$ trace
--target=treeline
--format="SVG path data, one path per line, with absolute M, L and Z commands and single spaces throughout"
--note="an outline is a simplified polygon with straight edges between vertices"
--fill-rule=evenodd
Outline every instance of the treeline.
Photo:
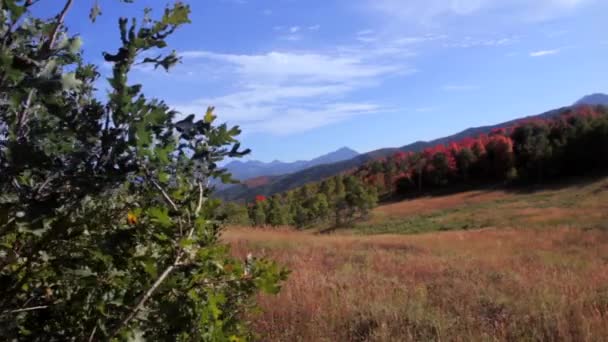
M 578 176 L 608 170 L 608 107 L 601 107 L 582 106 L 568 109 L 553 119 L 539 119 L 523 120 L 514 126 L 497 129 L 486 135 L 465 139 L 445 145 L 439 145 L 417 153 L 400 152 L 388 158 L 374 161 L 358 169 L 353 174 L 384 197 L 395 195 L 414 195 L 426 191 L 453 186 L 503 183 L 507 182 L 520 184 L 541 183 L 551 179 L 573 176 Z
M 426 149 L 419 152 L 399 152 L 389 157 L 373 161 L 356 169 L 347 175 L 340 175 L 267 198 L 261 195 L 246 206 L 232 203 L 224 206 L 225 215 L 235 224 L 261 226 L 292 225 L 302 227 L 323 223 L 341 224 L 360 217 L 365 217 L 380 199 L 387 199 L 397 196 L 415 196 L 440 189 L 489 184 L 524 184 L 540 183 L 554 179 L 608 171 L 608 107 L 580 106 L 568 109 L 552 119 L 533 119 L 520 121 L 515 125 L 494 130 L 490 133 Z
M 338 175 L 317 183 L 311 183 L 290 191 L 269 197 L 257 196 L 254 201 L 245 206 L 235 203 L 225 203 L 223 209 L 225 215 L 232 224 L 260 226 L 277 226 L 290 225 L 300 228 L 314 225 L 325 224 L 340 225 L 358 218 L 364 218 L 377 203 L 378 195 L 375 188 L 365 184 L 363 180 L 353 175 Z

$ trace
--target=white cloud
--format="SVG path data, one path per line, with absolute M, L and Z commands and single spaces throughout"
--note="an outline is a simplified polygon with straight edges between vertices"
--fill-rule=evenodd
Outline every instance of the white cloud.
M 570 30 L 564 29 L 556 29 L 554 30 L 550 30 L 545 32 L 545 35 L 549 38 L 557 38 L 562 37 L 569 34 L 570 32 Z
M 236 72 L 249 79 L 263 79 L 275 81 L 297 80 L 299 82 L 343 82 L 375 77 L 397 71 L 403 67 L 393 64 L 384 64 L 377 62 L 370 62 L 361 56 L 345 56 L 328 54 L 308 53 L 273 52 L 257 55 L 243 55 L 221 54 L 203 51 L 187 51 L 179 54 L 186 59 L 193 58 L 200 58 L 228 63 L 234 66 Z
M 266 132 L 278 135 L 285 135 L 304 131 L 342 121 L 356 116 L 374 113 L 384 109 L 376 104 L 364 102 L 332 101 L 336 95 L 344 94 L 352 89 L 347 86 L 339 85 L 286 86 L 273 86 L 265 85 L 251 88 L 223 96 L 196 100 L 189 104 L 175 105 L 176 109 L 183 113 L 202 113 L 207 106 L 214 105 L 221 119 L 233 123 L 237 123 L 245 127 L 247 133 L 258 132 Z
M 293 41 L 298 41 L 302 40 L 302 35 L 294 34 L 287 34 L 289 35 L 284 35 L 279 37 L 279 39 L 289 41 L 295 42 Z
M 498 47 L 509 46 L 518 43 L 521 39 L 517 36 L 500 36 L 494 37 L 485 35 L 479 36 L 451 37 L 445 34 L 429 34 L 397 36 L 390 38 L 373 35 L 373 31 L 365 31 L 356 33 L 355 39 L 362 43 L 370 45 L 374 45 L 373 49 L 378 53 L 378 51 L 388 51 L 396 53 L 398 49 L 400 52 L 413 51 L 414 46 L 418 49 L 424 44 L 431 44 L 432 47 L 455 48 L 490 47 Z
M 442 88 L 442 90 L 447 91 L 470 91 L 479 89 L 479 87 L 474 85 L 465 85 L 467 84 L 459 85 L 455 84 L 451 84 L 449 85 L 444 85 Z
M 182 52 L 183 66 L 189 69 L 196 70 L 213 68 L 221 71 L 222 82 L 232 85 L 232 89 L 217 96 L 197 99 L 176 104 L 176 108 L 185 113 L 203 113 L 206 106 L 215 105 L 221 119 L 244 127 L 246 132 L 263 132 L 275 134 L 291 134 L 343 121 L 358 116 L 395 110 L 386 105 L 366 98 L 367 88 L 379 86 L 389 77 L 403 77 L 418 71 L 409 64 L 409 59 L 425 49 L 452 47 L 483 46 L 499 46 L 511 44 L 516 38 L 452 38 L 440 33 L 393 34 L 367 29 L 354 33 L 351 43 L 315 51 L 289 50 L 273 50 L 263 53 L 228 54 L 202 50 Z M 297 40 L 307 33 L 319 29 L 317 25 L 303 26 L 279 26 L 273 27 L 280 39 Z M 470 91 L 479 88 L 471 85 L 446 85 L 442 89 L 446 91 Z M 437 109 L 430 106 L 411 109 L 420 113 L 430 112 Z
M 347 99 L 352 93 L 375 85 L 387 77 L 407 74 L 415 71 L 403 63 L 393 60 L 381 60 L 361 52 L 344 54 L 339 51 L 321 53 L 285 52 L 274 51 L 263 54 L 222 54 L 205 51 L 187 51 L 180 54 L 184 59 L 184 65 L 193 68 L 199 63 L 205 64 L 209 63 L 222 65 L 226 69 L 225 80 L 234 80 L 237 89 L 225 95 L 208 98 L 201 98 L 174 106 L 184 113 L 202 113 L 207 106 L 214 104 L 221 119 L 244 126 L 247 132 L 269 132 L 275 134 L 288 134 L 307 130 L 342 121 L 357 116 L 388 110 L 384 106 L 363 99 L 356 101 Z
M 419 113 L 426 113 L 438 111 L 436 110 L 439 108 L 435 107 L 418 107 L 420 108 L 415 108 L 414 110 Z
M 352 54 L 358 55 L 365 54 L 372 58 L 403 58 L 416 56 L 420 50 L 429 47 L 424 44 L 447 39 L 447 35 L 431 34 L 425 34 L 417 36 L 390 36 L 376 35 L 372 30 L 365 30 L 356 33 L 355 39 L 360 45 L 341 47 L 340 48 L 345 55 Z
M 467 36 L 463 38 L 455 40 L 446 41 L 442 46 L 449 48 L 461 48 L 484 47 L 496 47 L 507 46 L 512 45 L 520 41 L 519 37 L 509 37 L 487 38 L 480 38 Z
M 560 49 L 554 49 L 550 50 L 543 50 L 531 52 L 529 55 L 531 57 L 540 57 L 545 56 L 558 54 L 560 51 Z
M 363 29 L 365 30 L 361 30 L 357 32 L 357 35 L 369 35 L 375 33 L 375 31 L 371 29 Z
M 227 3 L 231 3 L 241 5 L 246 4 L 249 2 L 246 0 L 220 0 L 223 2 Z
M 583 5 L 598 0 L 426 0 L 422 1 L 408 0 L 365 0 L 368 7 L 387 16 L 423 22 L 430 22 L 439 16 L 468 16 L 483 12 L 497 12 L 507 14 L 512 17 L 516 17 L 521 19 L 537 21 L 550 19 L 567 13 Z
M 366 29 L 368 30 L 362 30 L 356 33 L 356 38 L 359 42 L 366 43 L 370 43 L 375 42 L 379 39 L 378 38 L 374 36 L 374 31 L 372 30 Z
M 305 131 L 335 123 L 357 116 L 379 112 L 384 109 L 375 104 L 367 103 L 338 102 L 329 104 L 322 105 L 316 108 L 287 108 L 283 111 L 276 111 L 276 108 L 268 108 L 275 111 L 276 116 L 270 121 L 262 122 L 258 125 L 254 124 L 252 127 L 254 131 L 267 131 L 279 135 Z
M 320 29 L 320 25 L 315 25 L 304 27 L 295 25 L 293 26 L 274 26 L 273 30 L 280 33 L 278 37 L 279 40 L 288 41 L 294 42 L 303 40 L 305 36 L 304 33 L 308 31 L 309 32 L 316 31 Z
M 321 26 L 317 24 L 313 25 L 307 26 L 304 27 L 300 26 L 291 26 L 287 27 L 283 26 L 274 26 L 273 30 L 280 33 L 278 37 L 279 40 L 288 41 L 294 42 L 304 40 L 306 32 L 314 32 L 320 30 Z

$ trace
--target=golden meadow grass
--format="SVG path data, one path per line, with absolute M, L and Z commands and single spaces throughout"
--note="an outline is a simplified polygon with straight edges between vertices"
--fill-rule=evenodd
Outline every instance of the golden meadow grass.
M 243 257 L 249 252 L 277 260 L 291 269 L 292 273 L 279 295 L 259 297 L 262 312 L 251 317 L 253 328 L 264 341 L 407 341 L 422 340 L 467 341 L 600 341 L 608 339 L 608 231 L 605 227 L 608 213 L 608 182 L 600 181 L 583 186 L 526 194 L 516 194 L 499 192 L 469 193 L 431 199 L 416 200 L 378 208 L 370 221 L 339 234 L 325 235 L 288 230 L 266 230 L 246 228 L 232 228 L 225 233 L 224 240 L 231 244 L 235 255 Z M 412 216 L 418 217 L 414 224 L 424 227 L 426 221 L 432 232 L 412 235 L 394 234 L 363 235 L 371 232 L 374 226 L 392 222 L 405 232 Z M 441 222 L 464 222 L 482 229 L 460 230 L 452 226 L 448 232 L 434 232 Z

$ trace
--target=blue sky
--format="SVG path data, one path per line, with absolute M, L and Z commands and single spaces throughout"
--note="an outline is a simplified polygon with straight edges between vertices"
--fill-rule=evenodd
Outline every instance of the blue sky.
M 401 146 L 417 140 L 428 140 L 456 132 L 468 127 L 495 123 L 569 104 L 589 93 L 608 92 L 608 34 L 606 23 L 608 1 L 600 0 L 191 0 L 192 24 L 185 26 L 171 38 L 170 44 L 183 58 L 182 63 L 169 73 L 141 68 L 135 71 L 132 80 L 143 84 L 147 95 L 160 98 L 184 112 L 201 114 L 208 105 L 216 106 L 220 120 L 241 125 L 244 131 L 241 142 L 254 150 L 250 158 L 266 161 L 308 159 L 345 146 L 364 152 L 383 147 Z M 88 60 L 102 64 L 101 52 L 115 50 L 118 40 L 117 15 L 141 17 L 143 7 L 153 7 L 159 16 L 166 0 L 139 0 L 133 5 L 121 4 L 117 1 L 99 0 L 103 14 L 94 25 L 88 21 L 87 14 L 94 1 L 78 0 L 67 20 L 70 29 L 81 34 Z M 59 10 L 59 1 L 42 1 L 35 10 L 50 16 Z

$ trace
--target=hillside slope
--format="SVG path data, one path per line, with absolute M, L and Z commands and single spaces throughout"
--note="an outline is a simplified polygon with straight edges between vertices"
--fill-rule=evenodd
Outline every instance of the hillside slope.
M 386 157 L 400 151 L 407 152 L 418 152 L 430 147 L 488 133 L 495 129 L 511 126 L 521 121 L 533 119 L 546 119 L 554 117 L 570 107 L 563 107 L 535 115 L 523 117 L 493 125 L 470 128 L 455 134 L 429 141 L 419 141 L 397 148 L 385 148 L 359 155 L 354 158 L 335 163 L 320 165 L 289 174 L 274 177 L 266 184 L 254 187 L 241 184 L 219 192 L 217 197 L 230 201 L 244 201 L 249 200 L 260 194 L 266 196 L 296 188 L 310 182 L 318 181 L 355 168 L 375 159 Z M 581 98 L 573 106 L 584 105 L 601 105 L 608 100 L 608 95 L 596 94 Z
M 517 227 L 536 228 L 550 228 L 561 225 L 572 228 L 599 229 L 608 229 L 608 177 L 598 179 L 578 179 L 537 189 L 527 188 L 514 191 L 489 189 L 462 192 L 443 196 L 426 197 L 381 205 L 374 210 L 372 219 L 367 222 L 356 223 L 350 231 L 365 234 L 405 234 L 441 231 L 495 228 L 505 229 Z
M 278 296 L 264 296 L 260 303 L 264 313 L 253 317 L 252 326 L 264 340 L 289 341 L 293 340 L 328 341 L 372 340 L 381 341 L 453 340 L 455 336 L 471 341 L 492 340 L 500 341 L 525 340 L 603 341 L 608 333 L 608 210 L 608 179 L 581 181 L 559 188 L 522 192 L 510 192 L 495 190 L 467 192 L 446 196 L 424 198 L 380 206 L 375 211 L 372 220 L 332 234 L 321 234 L 283 229 L 228 229 L 223 237 L 240 259 L 249 253 L 262 254 L 280 262 L 293 271 Z M 375 337 L 364 340 L 361 335 Z

